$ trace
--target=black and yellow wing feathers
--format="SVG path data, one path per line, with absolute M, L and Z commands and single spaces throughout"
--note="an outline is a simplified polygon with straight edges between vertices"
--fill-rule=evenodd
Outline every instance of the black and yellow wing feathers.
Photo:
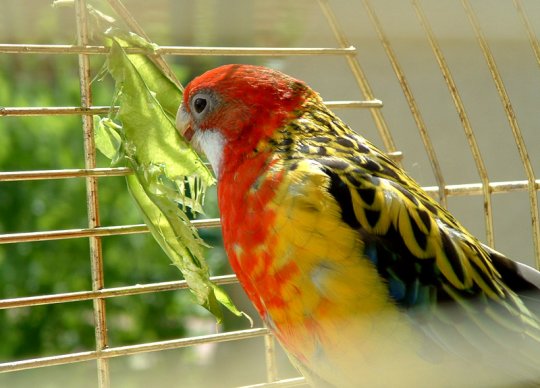
M 329 179 L 329 192 L 339 205 L 343 222 L 356 231 L 358 237 L 363 243 L 363 256 L 375 266 L 382 280 L 387 284 L 389 297 L 402 309 L 424 334 L 426 338 L 443 349 L 457 353 L 465 351 L 472 357 L 485 353 L 481 349 L 491 352 L 508 352 L 517 345 L 516 362 L 526 370 L 539 370 L 535 356 L 540 356 L 540 320 L 536 314 L 540 312 L 537 294 L 540 274 L 529 267 L 529 275 L 524 277 L 522 267 L 482 244 L 455 220 L 453 216 L 423 191 L 417 183 L 372 144 L 352 131 L 338 118 L 315 99 L 298 118 L 286 126 L 271 139 L 271 145 L 293 169 L 298 160 L 310 159 Z

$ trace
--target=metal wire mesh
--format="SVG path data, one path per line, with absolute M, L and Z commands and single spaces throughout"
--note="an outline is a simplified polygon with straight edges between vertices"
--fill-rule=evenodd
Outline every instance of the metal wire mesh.
M 145 225 L 102 226 L 100 220 L 98 180 L 103 177 L 128 175 L 131 171 L 126 168 L 97 168 L 92 123 L 92 115 L 106 113 L 110 107 L 93 105 L 90 84 L 92 77 L 89 64 L 90 57 L 109 52 L 106 47 L 89 45 L 87 13 L 85 0 L 76 0 L 77 43 L 73 45 L 45 44 L 14 44 L 1 42 L 0 51 L 1 55 L 54 54 L 78 55 L 80 91 L 80 106 L 44 107 L 0 107 L 0 116 L 80 115 L 82 119 L 85 165 L 83 169 L 68 168 L 59 170 L 8 171 L 0 172 L 0 182 L 13 181 L 85 178 L 88 228 L 61 230 L 19 232 L 0 235 L 0 244 L 83 238 L 89 239 L 92 282 L 92 290 L 47 295 L 29 296 L 0 300 L 0 309 L 15 309 L 20 307 L 88 300 L 93 301 L 96 344 L 95 350 L 0 363 L 0 373 L 92 360 L 96 360 L 98 372 L 97 385 L 102 388 L 111 386 L 109 358 L 226 341 L 241 341 L 249 338 L 264 337 L 264 351 L 267 368 L 267 381 L 253 386 L 292 386 L 305 384 L 303 378 L 281 379 L 275 363 L 275 343 L 267 329 L 260 327 L 251 329 L 119 347 L 109 346 L 107 332 L 106 299 L 122 296 L 185 289 L 185 281 L 163 282 L 112 288 L 107 287 L 103 277 L 103 257 L 101 244 L 104 237 L 148 232 Z M 435 179 L 435 185 L 424 188 L 447 206 L 449 196 L 482 196 L 486 242 L 491 246 L 495 243 L 493 197 L 496 193 L 526 192 L 529 204 L 531 232 L 536 263 L 540 268 L 540 233 L 537 192 L 540 188 L 540 181 L 535 178 L 533 163 L 527 151 L 528 145 L 520 127 L 517 115 L 489 44 L 490 37 L 484 32 L 475 7 L 476 3 L 462 0 L 462 10 L 468 19 L 479 48 L 502 105 L 515 145 L 507 145 L 517 149 L 526 180 L 491 181 L 472 123 L 446 57 L 422 1 L 412 0 L 412 9 L 417 16 L 418 25 L 431 49 L 462 126 L 480 182 L 447 185 L 432 136 L 405 70 L 375 3 L 369 0 L 362 0 L 364 16 L 369 19 L 374 32 L 389 62 L 419 134 Z M 328 105 L 334 108 L 369 109 L 374 125 L 386 150 L 400 160 L 399 148 L 381 108 L 382 104 L 377 98 L 360 63 L 365 52 L 351 46 L 330 1 L 319 0 L 320 10 L 338 47 L 322 48 L 199 47 L 161 46 L 155 51 L 158 62 L 163 55 L 186 56 L 221 56 L 308 57 L 315 61 L 324 56 L 343 57 L 364 100 L 340 101 L 327 101 Z M 528 41 L 536 61 L 540 65 L 540 47 L 532 20 L 540 20 L 540 14 L 536 18 L 529 16 L 527 5 L 520 0 L 514 0 L 513 9 L 522 26 L 522 38 Z M 219 219 L 193 221 L 197 228 L 219 228 Z M 235 275 L 215 276 L 214 281 L 219 284 L 236 283 Z M 126 14 L 131 28 L 144 36 L 144 31 Z M 118 1 L 109 0 L 118 12 L 128 12 Z M 404 152 L 404 161 L 410 156 Z

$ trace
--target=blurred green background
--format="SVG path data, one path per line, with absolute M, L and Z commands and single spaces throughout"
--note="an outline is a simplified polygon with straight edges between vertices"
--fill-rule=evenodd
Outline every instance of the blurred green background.
M 336 42 L 315 1 L 184 0 L 123 1 L 153 41 L 161 45 L 293 47 L 336 47 Z M 491 79 L 459 1 L 425 2 L 424 6 L 448 60 L 469 113 L 492 181 L 526 179 L 506 120 Z M 396 0 L 373 1 L 411 85 L 438 154 L 447 184 L 480 182 L 463 131 L 441 75 L 410 3 Z M 230 386 L 259 382 L 265 377 L 261 338 L 232 344 L 209 345 L 110 360 L 113 386 L 127 387 L 162 386 Z M 488 36 L 522 128 L 535 170 L 540 172 L 540 119 L 539 114 L 540 80 L 537 62 L 512 2 L 472 1 Z M 383 111 L 408 171 L 423 185 L 435 185 L 429 163 L 402 92 L 360 1 L 335 0 L 331 2 L 349 39 L 359 49 L 359 57 L 377 97 L 385 101 Z M 55 241 L 0 245 L 0 299 L 86 290 L 91 289 L 89 250 L 86 238 Z M 0 310 L 0 362 L 95 349 L 92 305 L 90 301 Z M 194 304 L 188 292 L 178 291 L 107 299 L 106 304 L 110 346 L 120 346 L 217 332 L 212 316 Z M 79 116 L 42 116 L 38 117 L 0 117 L 0 171 L 84 168 L 81 120 Z M 87 227 L 84 178 L 20 182 L 0 182 L 0 233 L 10 233 Z M 0 107 L 80 106 L 77 55 L 0 54 Z M 328 100 L 363 99 L 343 57 L 166 57 L 183 83 L 210 68 L 232 62 L 267 64 L 305 80 Z M 43 44 L 76 44 L 75 12 L 71 7 L 52 8 L 50 0 L 2 0 L 0 19 L 0 43 Z M 106 287 L 113 287 L 181 279 L 180 274 L 148 234 L 102 238 Z M 523 192 L 494 196 L 496 248 L 525 263 L 534 264 L 527 194 Z M 0 386 L 26 387 L 97 386 L 95 361 L 0 375 Z M 104 226 L 142 223 L 121 176 L 99 179 L 101 221 Z M 449 207 L 472 232 L 485 241 L 481 196 L 450 198 Z M 207 251 L 213 275 L 230 273 L 221 244 L 219 228 L 201 231 L 202 236 L 213 248 Z M 382 145 L 368 110 L 339 110 L 339 114 L 360 133 Z M 110 105 L 113 83 L 107 78 L 92 83 L 94 105 Z M 540 31 L 540 2 L 523 1 L 537 36 Z M 226 286 L 236 302 L 254 318 L 255 314 L 238 286 Z M 246 320 L 228 315 L 220 331 L 250 327 Z M 207 216 L 218 217 L 215 193 L 208 193 Z M 96 54 L 91 60 L 93 76 L 98 74 L 105 57 Z M 280 376 L 296 375 L 280 355 Z M 98 154 L 99 167 L 108 167 L 108 160 Z M 111 14 L 104 2 L 93 1 L 97 7 Z M 98 33 L 94 44 L 101 44 Z

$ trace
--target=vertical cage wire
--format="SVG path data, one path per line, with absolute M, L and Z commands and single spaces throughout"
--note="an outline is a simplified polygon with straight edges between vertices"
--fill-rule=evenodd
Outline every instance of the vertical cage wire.
M 525 10 L 521 0 L 514 0 L 514 4 L 518 14 L 526 30 L 527 34 L 529 40 L 537 61 L 540 65 L 540 44 L 538 39 L 535 34 L 528 16 Z
M 59 294 L 0 299 L 0 309 L 88 300 L 92 300 L 95 326 L 96 350 L 0 363 L 0 373 L 83 361 L 96 360 L 98 367 L 98 387 L 110 388 L 109 358 L 131 355 L 226 341 L 238 341 L 263 337 L 267 381 L 250 387 L 299 386 L 305 383 L 303 377 L 280 379 L 275 357 L 275 340 L 265 327 L 127 346 L 108 347 L 105 299 L 123 296 L 186 289 L 185 281 L 163 282 L 106 289 L 103 273 L 103 259 L 101 241 L 102 237 L 149 232 L 145 225 L 101 226 L 98 202 L 98 178 L 110 176 L 124 176 L 132 172 L 127 168 L 97 168 L 92 118 L 94 114 L 105 114 L 111 107 L 93 106 L 90 84 L 91 78 L 89 63 L 89 55 L 103 55 L 109 50 L 105 47 L 89 45 L 87 23 L 86 0 L 76 0 L 77 45 L 50 45 L 0 44 L 0 53 L 23 54 L 76 54 L 79 59 L 80 107 L 0 107 L 0 116 L 12 116 L 81 115 L 84 140 L 85 168 L 41 171 L 0 171 L 0 181 L 13 181 L 84 178 L 86 182 L 88 228 L 50 231 L 0 234 L 0 244 L 80 238 L 89 238 L 92 281 L 92 290 Z M 523 181 L 495 182 L 490 181 L 472 126 L 446 60 L 419 0 L 413 0 L 412 4 L 441 71 L 463 127 L 481 182 L 468 184 L 446 185 L 438 164 L 436 154 L 403 71 L 370 1 L 364 0 L 364 4 L 409 105 L 410 110 L 420 132 L 436 178 L 437 186 L 425 188 L 427 192 L 445 201 L 447 196 L 462 196 L 479 195 L 483 197 L 487 241 L 489 245 L 494 245 L 493 220 L 491 200 L 493 194 L 523 191 L 528 192 L 536 263 L 540 268 L 540 229 L 538 219 L 537 192 L 540 188 L 540 180 L 536 179 L 526 145 L 508 94 L 475 12 L 468 0 L 462 0 L 462 5 L 470 22 L 505 111 L 527 179 Z M 328 0 L 319 0 L 319 6 L 338 44 L 338 48 L 264 48 L 192 47 L 160 46 L 151 58 L 181 87 L 161 55 L 276 56 L 309 55 L 317 57 L 330 55 L 344 57 L 365 101 L 326 101 L 327 105 L 334 108 L 368 108 L 387 150 L 399 158 L 394 140 L 380 109 L 382 103 L 377 100 L 357 57 L 357 50 L 351 46 Z M 521 0 L 514 0 L 514 4 L 536 58 L 540 64 L 540 46 Z M 132 29 L 144 36 L 144 32 L 119 0 L 108 0 L 109 4 L 127 20 Z M 219 227 L 219 219 L 193 221 L 197 228 Z M 211 278 L 219 285 L 238 282 L 233 274 Z M 141 52 L 135 48 L 130 52 Z
M 475 12 L 468 0 L 462 0 L 462 4 L 474 30 L 475 34 L 484 56 L 490 73 L 492 77 L 506 114 L 528 181 L 528 192 L 530 204 L 531 221 L 535 253 L 536 267 L 540 269 L 540 225 L 538 219 L 538 200 L 535 175 L 532 166 L 521 130 L 518 124 L 516 115 L 493 55 L 482 30 L 479 21 Z
M 102 351 L 107 348 L 108 344 L 106 312 L 106 301 L 102 298 L 93 298 L 94 321 L 97 358 L 98 388 L 108 388 L 110 384 L 109 366 L 108 360 L 98 356 Z M 92 291 L 102 290 L 105 286 L 103 265 L 102 242 L 99 236 L 89 236 L 92 284 Z M 84 152 L 85 168 L 90 169 L 96 168 L 96 148 L 93 127 L 93 116 L 89 114 L 82 114 L 82 120 L 84 143 Z M 88 54 L 78 54 L 79 66 L 79 76 L 81 100 L 81 108 L 89 108 L 92 104 L 92 99 L 90 65 L 90 60 Z M 86 177 L 86 194 L 88 218 L 88 227 L 92 229 L 100 226 L 100 219 L 98 197 L 98 183 L 96 177 Z M 77 41 L 80 46 L 88 45 L 89 41 L 88 32 L 86 0 L 76 0 L 75 7 L 77 34 Z
M 341 48 L 351 47 L 346 37 L 328 0 L 318 0 L 321 9 L 327 21 L 331 28 L 333 33 Z M 350 69 L 365 99 L 370 100 L 374 100 L 374 94 L 370 86 L 366 76 L 360 65 L 357 57 L 352 55 L 346 57 Z M 391 153 L 397 151 L 395 143 L 382 113 L 379 109 L 371 109 L 370 111 L 387 151 Z
M 439 200 L 443 206 L 447 207 L 447 196 L 445 192 L 445 182 L 438 159 L 424 120 L 404 73 L 400 66 L 396 55 L 388 39 L 383 30 L 382 25 L 377 16 L 369 0 L 364 0 L 363 2 L 368 15 L 373 24 L 394 71 L 405 96 L 410 110 L 420 134 L 425 149 L 426 149 L 431 166 L 439 191 Z
M 484 212 L 486 232 L 486 238 L 488 245 L 494 247 L 493 213 L 489 181 L 486 167 L 480 152 L 479 146 L 477 141 L 463 102 L 455 82 L 439 45 L 425 13 L 419 1 L 413 0 L 412 3 L 418 16 L 420 23 L 424 30 L 442 73 L 452 98 L 462 125 L 481 180 L 485 214 Z

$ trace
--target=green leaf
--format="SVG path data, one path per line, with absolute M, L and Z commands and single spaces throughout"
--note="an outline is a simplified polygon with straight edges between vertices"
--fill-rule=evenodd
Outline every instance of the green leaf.
M 167 166 L 168 176 L 174 179 L 195 175 L 207 186 L 215 182 L 212 174 L 193 150 L 175 129 L 174 116 L 181 101 L 181 91 L 166 77 L 145 56 L 132 54 L 127 55 L 119 43 L 114 39 L 108 61 L 109 71 L 117 82 L 118 95 L 116 100 L 120 106 L 118 117 L 123 125 L 126 138 L 136 150 L 136 156 L 140 164 L 150 163 L 156 161 Z M 160 102 L 169 104 L 169 112 L 165 111 Z M 169 99 L 175 103 L 170 103 Z
M 209 279 L 207 266 L 202 257 L 201 247 L 203 243 L 198 236 L 196 229 L 191 226 L 186 216 L 173 202 L 149 192 L 147 181 L 140 182 L 140 174 L 127 176 L 128 188 L 142 213 L 145 221 L 155 239 L 171 260 L 174 265 L 179 268 L 196 299 L 198 303 L 214 314 L 219 323 L 222 319 L 222 313 L 217 300 L 214 285 Z
M 175 84 L 160 71 L 156 67 L 152 61 L 150 61 L 146 55 L 128 55 L 129 60 L 143 79 L 148 89 L 155 93 L 155 97 L 167 115 L 174 124 L 177 110 L 182 101 L 182 93 Z M 119 29 L 115 29 L 111 28 L 106 32 L 106 36 L 110 37 L 122 47 L 126 47 L 133 46 L 146 49 L 151 53 L 159 46 L 148 42 L 141 37 L 133 33 L 128 33 Z
M 110 118 L 102 118 L 97 115 L 93 116 L 94 123 L 95 142 L 98 149 L 102 154 L 111 160 L 113 165 L 117 164 L 119 160 L 123 158 L 121 151 L 122 138 L 118 132 L 121 128 L 118 124 L 114 123 Z
M 107 64 L 108 70 L 116 82 L 115 104 L 120 106 L 116 116 L 95 121 L 96 144 L 99 150 L 116 164 L 121 161 L 133 169 L 134 174 L 127 177 L 128 188 L 142 213 L 151 233 L 175 266 L 179 268 L 198 303 L 213 313 L 220 322 L 222 318 L 221 304 L 237 315 L 242 315 L 224 291 L 210 281 L 209 269 L 204 259 L 205 244 L 185 213 L 188 207 L 193 211 L 201 213 L 206 188 L 215 183 L 214 177 L 198 156 L 176 130 L 174 120 L 176 112 L 182 100 L 181 90 L 155 66 L 147 56 L 142 54 L 126 54 L 125 47 L 137 47 L 153 51 L 155 46 L 134 34 L 111 28 L 107 33 L 111 49 Z
M 212 282 L 212 286 L 217 300 L 230 311 L 234 314 L 238 316 L 244 315 L 250 322 L 253 328 L 253 321 L 250 316 L 243 312 L 239 310 L 234 303 L 227 293 L 222 289 L 213 283 Z

